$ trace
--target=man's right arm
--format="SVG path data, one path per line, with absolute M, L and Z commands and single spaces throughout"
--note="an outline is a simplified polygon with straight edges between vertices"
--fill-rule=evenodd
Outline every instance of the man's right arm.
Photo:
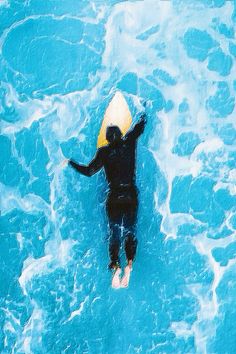
M 129 138 L 133 139 L 137 139 L 143 132 L 147 121 L 146 118 L 146 114 L 144 113 L 143 112 L 139 120 L 135 125 L 125 136 L 125 138 L 129 139 Z

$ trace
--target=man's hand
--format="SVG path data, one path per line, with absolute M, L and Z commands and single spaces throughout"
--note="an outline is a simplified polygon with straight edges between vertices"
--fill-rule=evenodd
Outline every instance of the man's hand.
M 150 101 L 148 100 L 143 100 L 141 103 L 143 107 L 143 111 L 140 112 L 140 115 L 139 120 L 144 122 L 145 125 L 147 122 L 147 118 L 146 109 Z
M 69 161 L 70 160 L 66 159 L 65 160 L 64 159 L 60 165 L 61 168 L 63 168 L 67 167 Z
M 144 122 L 146 125 L 147 120 L 146 116 L 147 118 L 147 116 L 145 112 L 142 112 L 140 116 L 140 119 L 139 120 Z

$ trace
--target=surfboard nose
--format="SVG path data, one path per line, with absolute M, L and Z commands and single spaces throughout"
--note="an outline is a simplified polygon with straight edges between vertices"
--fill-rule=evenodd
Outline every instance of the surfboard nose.
M 124 96 L 120 91 L 117 91 L 107 107 L 98 137 L 97 143 L 97 147 L 99 148 L 108 144 L 108 141 L 106 137 L 107 127 L 114 126 L 118 127 L 124 136 L 130 127 L 132 122 L 132 117 L 128 105 Z

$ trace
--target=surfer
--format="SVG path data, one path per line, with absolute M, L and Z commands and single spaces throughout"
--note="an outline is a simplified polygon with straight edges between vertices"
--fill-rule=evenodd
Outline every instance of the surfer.
M 134 258 L 136 253 L 137 243 L 135 232 L 138 203 L 138 191 L 135 182 L 135 169 L 136 145 L 138 137 L 143 133 L 146 122 L 146 115 L 142 113 L 139 121 L 123 137 L 121 131 L 118 126 L 108 126 L 106 130 L 106 138 L 109 144 L 98 149 L 94 158 L 88 165 L 81 165 L 70 159 L 68 162 L 75 170 L 84 175 L 91 176 L 97 172 L 102 168 L 104 168 L 109 190 L 106 202 L 106 210 L 109 221 L 110 234 L 109 237 L 109 247 L 110 261 L 109 268 L 113 270 L 112 286 L 116 288 L 128 286 Z M 119 254 L 121 243 L 121 238 L 123 228 L 124 245 L 127 262 L 124 272 L 124 277 L 120 280 L 121 269 L 119 261 Z

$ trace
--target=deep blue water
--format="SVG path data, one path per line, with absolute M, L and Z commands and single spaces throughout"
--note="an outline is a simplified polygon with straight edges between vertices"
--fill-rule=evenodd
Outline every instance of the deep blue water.
M 1 119 L 0 156 L 1 219 L 0 226 L 0 353 L 35 353 L 33 354 L 86 353 L 90 354 L 177 353 L 236 353 L 236 189 L 236 131 L 235 108 L 236 74 L 236 42 L 235 38 L 236 2 L 223 0 L 145 0 L 141 1 L 97 0 L 0 0 L 0 115 Z M 138 145 L 137 182 L 140 192 L 140 203 L 137 230 L 138 250 L 129 288 L 115 291 L 110 288 L 111 275 L 108 271 L 107 230 L 104 202 L 106 186 L 102 172 L 89 179 L 78 174 L 70 168 L 60 169 L 60 163 L 67 157 L 87 164 L 95 153 L 97 136 L 105 109 L 117 89 L 124 93 L 135 121 L 143 100 L 147 100 L 148 126 Z

